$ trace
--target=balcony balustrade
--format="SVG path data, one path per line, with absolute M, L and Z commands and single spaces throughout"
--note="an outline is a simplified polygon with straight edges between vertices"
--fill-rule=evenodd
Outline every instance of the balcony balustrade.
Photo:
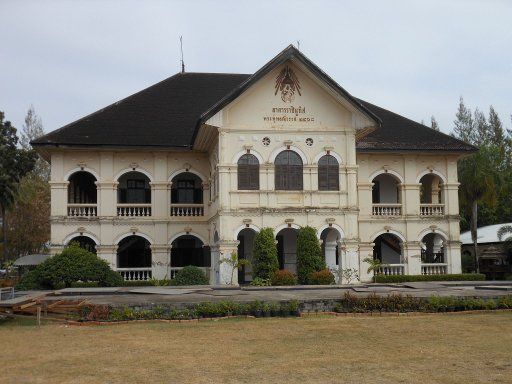
M 404 273 L 404 268 L 405 270 L 404 264 L 388 264 L 384 266 L 382 266 L 377 270 L 377 274 L 386 275 L 384 276 L 395 275 L 403 275 Z
M 152 215 L 151 208 L 151 204 L 117 204 L 117 217 L 148 217 Z
M 421 267 L 421 271 L 422 275 L 436 275 L 447 274 L 447 264 L 445 263 L 429 263 L 427 264 L 422 264 Z
M 204 204 L 170 204 L 170 216 L 177 217 L 193 217 L 204 216 Z
M 388 217 L 392 216 L 394 217 L 401 216 L 402 212 L 402 204 L 372 204 L 372 215 L 375 216 L 384 217 Z
M 420 204 L 420 216 L 443 216 L 444 214 L 444 204 Z
M 68 217 L 96 217 L 97 215 L 97 205 L 95 204 L 78 204 L 70 203 L 72 204 L 68 204 L 67 213 Z
M 152 276 L 152 270 L 150 266 L 146 268 L 117 268 L 117 272 L 121 274 L 121 275 L 125 281 L 144 281 L 149 280 Z

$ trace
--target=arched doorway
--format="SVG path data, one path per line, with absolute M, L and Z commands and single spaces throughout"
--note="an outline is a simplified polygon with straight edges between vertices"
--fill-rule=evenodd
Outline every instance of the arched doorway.
M 427 233 L 422 239 L 420 244 L 421 246 L 421 259 L 422 263 L 446 263 L 445 250 L 445 238 L 441 234 L 435 233 Z
M 297 243 L 298 231 L 297 229 L 288 227 L 281 230 L 276 235 L 279 266 L 280 269 L 290 270 L 289 271 L 295 274 L 297 273 L 297 269 L 296 265 L 297 261 Z
M 373 255 L 374 259 L 379 260 L 385 264 L 401 264 L 403 260 L 402 255 L 402 243 L 401 239 L 397 236 L 393 234 L 389 233 L 384 233 L 375 238 L 374 243 Z
M 146 280 L 151 278 L 152 257 L 150 243 L 148 240 L 141 236 L 133 235 L 124 238 L 118 243 L 117 256 L 117 270 L 121 273 L 125 280 Z
M 143 173 L 135 171 L 131 171 L 126 173 L 119 177 L 118 182 L 118 203 L 117 210 L 118 216 L 151 216 L 151 194 L 150 179 Z
M 388 173 L 381 173 L 372 180 L 373 185 L 372 188 L 372 214 L 375 216 L 401 216 L 401 197 L 399 185 L 401 181 L 395 176 Z
M 193 235 L 181 235 L 172 242 L 171 253 L 171 278 L 174 278 L 177 271 L 186 266 L 196 266 L 203 269 L 207 277 L 209 277 L 209 268 L 211 264 L 210 246 L 204 246 L 204 243 L 197 237 Z
M 425 174 L 420 180 L 421 185 L 420 188 L 420 215 L 425 216 L 440 216 L 444 215 L 444 207 L 443 184 L 442 178 L 435 174 Z
M 204 216 L 202 179 L 194 173 L 189 172 L 183 172 L 172 178 L 171 195 L 171 216 Z
M 68 246 L 71 243 L 76 243 L 80 246 L 79 247 L 84 249 L 90 252 L 95 254 L 97 253 L 96 246 L 97 245 L 95 241 L 91 238 L 87 236 L 77 236 L 73 238 L 68 242 Z
M 68 216 L 83 217 L 97 216 L 97 195 L 96 178 L 91 173 L 84 171 L 79 171 L 74 173 L 69 177 L 68 192 Z
M 339 261 L 339 252 L 338 243 L 341 238 L 341 234 L 334 228 L 330 227 L 323 230 L 320 236 L 320 238 L 322 241 L 321 247 L 325 262 L 328 268 L 333 269 L 342 264 L 340 259 Z
M 244 228 L 238 233 L 237 240 L 239 241 L 237 254 L 239 259 L 245 259 L 252 263 L 253 250 L 254 240 L 256 233 L 255 229 L 249 228 Z M 252 279 L 252 264 L 247 265 L 238 270 L 238 284 L 244 284 L 249 283 Z

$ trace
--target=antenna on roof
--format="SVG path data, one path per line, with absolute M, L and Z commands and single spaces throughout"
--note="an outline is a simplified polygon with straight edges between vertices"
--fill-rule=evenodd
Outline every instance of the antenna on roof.
M 297 40 L 297 48 L 300 52 L 300 40 Z
M 180 36 L 180 43 L 181 59 L 181 72 L 184 73 L 185 73 L 185 66 L 183 56 L 183 51 L 182 36 Z

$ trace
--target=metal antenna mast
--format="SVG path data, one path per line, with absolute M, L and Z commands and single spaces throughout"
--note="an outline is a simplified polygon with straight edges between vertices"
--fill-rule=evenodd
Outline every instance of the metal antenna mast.
M 185 66 L 183 56 L 183 49 L 182 36 L 180 36 L 180 43 L 181 59 L 181 72 L 184 73 L 185 71 Z

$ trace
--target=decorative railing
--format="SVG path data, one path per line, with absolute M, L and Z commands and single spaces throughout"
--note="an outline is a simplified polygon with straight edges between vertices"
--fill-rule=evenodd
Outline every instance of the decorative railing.
M 151 204 L 117 204 L 117 216 L 122 217 L 146 217 L 151 216 Z
M 422 264 L 421 267 L 421 271 L 422 275 L 437 275 L 446 274 L 447 272 L 447 264 L 445 263 L 431 263 L 427 264 Z
M 70 203 L 68 206 L 67 211 L 67 215 L 71 217 L 93 217 L 97 216 L 97 204 L 79 204 Z
M 170 267 L 170 279 L 174 279 L 179 271 L 183 269 L 183 267 Z M 203 271 L 208 279 L 210 278 L 210 267 L 197 267 L 203 270 Z
M 121 275 L 125 281 L 144 281 L 149 280 L 152 276 L 152 272 L 151 267 L 146 267 L 148 268 L 117 268 L 117 272 L 121 274 Z
M 420 216 L 443 216 L 444 214 L 444 204 L 420 204 Z
M 404 273 L 404 264 L 388 264 L 383 266 L 382 266 L 376 271 L 378 275 L 379 274 L 388 276 L 389 275 L 403 275 Z
M 189 217 L 200 216 L 204 216 L 204 204 L 170 204 L 170 216 Z
M 372 215 L 375 216 L 401 216 L 402 212 L 402 204 L 373 204 L 372 207 Z

